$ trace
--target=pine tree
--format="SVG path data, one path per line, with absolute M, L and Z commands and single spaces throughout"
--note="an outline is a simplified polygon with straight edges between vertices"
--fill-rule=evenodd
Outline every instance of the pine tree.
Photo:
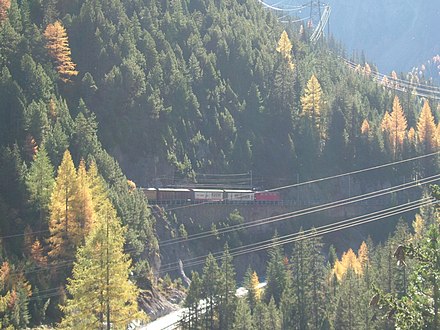
M 267 284 L 265 290 L 265 299 L 268 303 L 273 296 L 276 304 L 279 304 L 281 297 L 287 281 L 287 276 L 286 267 L 284 263 L 283 249 L 277 244 L 278 239 L 276 234 L 273 239 L 273 245 L 269 251 L 269 259 L 266 272 L 266 278 Z
M 211 252 L 206 259 L 204 268 L 203 269 L 202 281 L 203 285 L 202 295 L 207 301 L 207 310 L 205 316 L 206 323 L 204 327 L 211 329 L 215 329 L 215 322 L 217 317 L 216 308 L 217 301 L 220 294 L 219 290 L 220 286 L 220 270 L 216 261 Z
M 306 284 L 305 294 L 307 309 L 307 314 L 309 319 L 309 323 L 312 328 L 319 328 L 323 321 L 325 313 L 324 284 L 326 280 L 326 277 L 324 265 L 324 258 L 322 254 L 323 243 L 321 237 L 313 237 L 306 240 L 305 262 Z M 312 232 L 315 232 L 314 227 Z
M 119 329 L 125 328 L 131 321 L 145 318 L 142 314 L 138 312 L 137 301 L 138 289 L 129 279 L 131 259 L 123 252 L 125 230 L 121 225 L 114 208 L 109 202 L 105 202 L 101 213 L 96 215 L 96 223 L 86 240 L 85 245 L 78 249 L 76 261 L 74 265 L 72 277 L 68 280 L 67 289 L 73 298 L 68 299 L 66 305 L 60 307 L 65 314 L 59 328 L 66 329 L 108 329 L 112 328 Z
M 235 318 L 232 329 L 237 330 L 245 330 L 252 329 L 253 325 L 251 313 L 249 306 L 249 305 L 246 299 L 240 298 L 242 299 L 238 299 L 237 303 L 237 307 L 235 313 Z
M 52 24 L 48 24 L 44 32 L 44 35 L 47 41 L 46 46 L 48 50 L 49 54 L 55 61 L 57 65 L 57 72 L 60 74 L 62 81 L 66 82 L 70 81 L 71 77 L 75 76 L 79 73 L 75 69 L 76 65 L 72 62 L 70 49 L 66 30 L 60 21 L 56 21 L 56 22 Z
M 26 184 L 29 194 L 30 202 L 40 212 L 40 220 L 43 220 L 48 213 L 51 200 L 51 196 L 53 188 L 55 182 L 54 177 L 54 170 L 43 145 L 36 155 L 35 159 L 32 163 L 26 177 Z
M 232 262 L 232 258 L 229 252 L 228 245 L 226 244 L 222 258 L 221 263 L 220 271 L 219 292 L 218 307 L 219 311 L 219 327 L 222 329 L 231 329 L 234 321 L 234 314 L 236 307 L 236 298 L 235 294 L 236 288 L 235 275 L 235 271 Z
M 77 220 L 77 210 L 76 208 L 78 187 L 77 184 L 77 174 L 69 151 L 67 149 L 64 154 L 63 159 L 60 166 L 59 166 L 54 188 L 51 196 L 49 225 L 50 235 L 49 239 L 50 247 L 49 255 L 54 258 L 59 257 L 73 257 L 76 247 L 80 244 L 81 240 L 80 226 Z
M 200 320 L 199 317 L 199 304 L 202 297 L 202 280 L 197 272 L 192 271 L 191 282 L 184 304 L 189 310 L 188 321 L 190 325 L 195 326 L 199 325 Z
M 269 303 L 267 308 L 268 316 L 268 329 L 279 330 L 281 330 L 280 316 L 279 313 L 277 306 L 273 297 L 272 297 Z

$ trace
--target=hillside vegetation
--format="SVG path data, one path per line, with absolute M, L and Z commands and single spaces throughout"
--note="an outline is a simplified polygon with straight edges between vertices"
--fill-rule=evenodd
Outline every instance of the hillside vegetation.
M 103 324 L 110 302 L 108 276 L 115 271 L 125 290 L 113 302 L 126 307 L 119 317 L 125 320 L 133 311 L 133 296 L 138 292 L 131 282 L 143 289 L 151 287 L 155 281 L 153 273 L 160 265 L 158 240 L 155 234 L 155 220 L 143 195 L 135 189 L 137 185 L 164 183 L 170 175 L 190 182 L 199 173 L 232 173 L 252 171 L 262 178 L 262 184 L 268 187 L 287 182 L 351 170 L 437 150 L 438 140 L 435 103 L 416 99 L 408 94 L 398 96 L 368 78 L 370 67 L 365 63 L 357 73 L 345 67 L 323 42 L 313 47 L 307 42 L 310 31 L 299 26 L 281 26 L 272 14 L 263 10 L 256 1 L 172 0 L 0 0 L 0 213 L 1 259 L 0 278 L 2 327 L 16 327 L 61 321 L 68 327 L 76 326 L 78 308 L 88 306 L 88 300 L 76 300 L 94 291 L 89 287 L 76 287 L 84 279 L 89 262 L 101 271 L 92 272 L 100 286 L 100 309 L 86 309 L 84 313 L 96 313 L 84 319 Z M 384 180 L 389 183 L 403 176 L 434 173 L 438 162 L 432 161 L 409 166 L 397 175 L 391 170 L 381 177 L 365 177 L 366 181 Z M 109 253 L 123 266 L 114 268 Z

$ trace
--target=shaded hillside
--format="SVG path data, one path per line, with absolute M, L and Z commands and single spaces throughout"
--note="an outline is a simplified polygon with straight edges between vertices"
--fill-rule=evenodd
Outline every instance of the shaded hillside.
M 331 32 L 337 39 L 342 41 L 349 51 L 354 50 L 359 53 L 364 52 L 379 68 L 381 72 L 388 73 L 394 70 L 398 72 L 408 72 L 414 66 L 426 60 L 439 53 L 440 47 L 436 34 L 440 26 L 438 18 L 440 14 L 440 7 L 435 0 L 417 2 L 408 0 L 400 1 L 351 1 L 331 0 L 327 2 L 333 7 L 330 21 L 331 27 Z
M 101 186 L 108 210 L 116 209 L 119 221 L 112 219 L 114 224 L 126 226 L 117 239 L 134 260 L 133 269 L 124 269 L 140 287 L 147 288 L 155 281 L 153 271 L 161 266 L 153 216 L 143 195 L 136 189 L 136 185 L 165 184 L 168 177 L 191 181 L 197 173 L 232 173 L 252 171 L 268 187 L 365 167 L 435 151 L 439 145 L 432 111 L 438 104 L 421 101 L 408 94 L 399 94 L 403 110 L 393 92 L 370 80 L 367 65 L 354 72 L 327 51 L 325 42 L 313 47 L 308 42 L 309 30 L 297 25 L 281 26 L 270 12 L 265 11 L 253 0 L 228 1 L 206 0 L 10 0 L 0 0 L 0 224 L 2 273 L 20 274 L 2 284 L 2 297 L 13 297 L 17 286 L 21 289 L 19 298 L 0 310 L 1 315 L 8 325 L 24 328 L 29 324 L 58 321 L 62 315 L 58 303 L 64 300 L 66 279 L 71 278 L 75 249 L 88 241 L 86 227 L 75 223 L 75 241 L 70 242 L 72 217 L 81 224 L 89 217 L 86 199 L 92 187 Z M 437 160 L 384 171 L 382 175 L 364 175 L 359 184 L 379 181 L 390 184 L 437 171 Z M 58 182 L 77 185 L 67 197 L 59 198 Z M 59 241 L 69 247 L 53 253 Z M 103 216 L 94 207 L 95 216 L 104 224 Z M 93 184 L 84 179 L 87 175 L 101 182 Z M 64 216 L 58 216 L 58 210 L 65 210 Z

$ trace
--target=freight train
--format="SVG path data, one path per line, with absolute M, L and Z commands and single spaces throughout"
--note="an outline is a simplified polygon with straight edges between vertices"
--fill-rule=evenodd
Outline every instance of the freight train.
M 150 203 L 163 204 L 212 203 L 226 203 L 249 204 L 277 204 L 281 202 L 281 196 L 279 192 L 271 191 L 258 191 L 242 189 L 243 190 L 234 189 L 180 188 L 139 188 L 145 195 Z

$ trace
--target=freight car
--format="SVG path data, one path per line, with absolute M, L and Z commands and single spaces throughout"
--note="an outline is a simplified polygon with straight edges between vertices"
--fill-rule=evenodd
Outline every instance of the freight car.
M 246 203 L 253 202 L 255 197 L 253 196 L 255 195 L 254 191 L 250 190 L 224 190 L 224 197 L 225 201 L 233 203 Z
M 222 202 L 224 198 L 223 193 L 225 192 L 221 189 L 190 189 L 193 193 L 193 199 L 192 199 L 195 203 L 208 202 Z

